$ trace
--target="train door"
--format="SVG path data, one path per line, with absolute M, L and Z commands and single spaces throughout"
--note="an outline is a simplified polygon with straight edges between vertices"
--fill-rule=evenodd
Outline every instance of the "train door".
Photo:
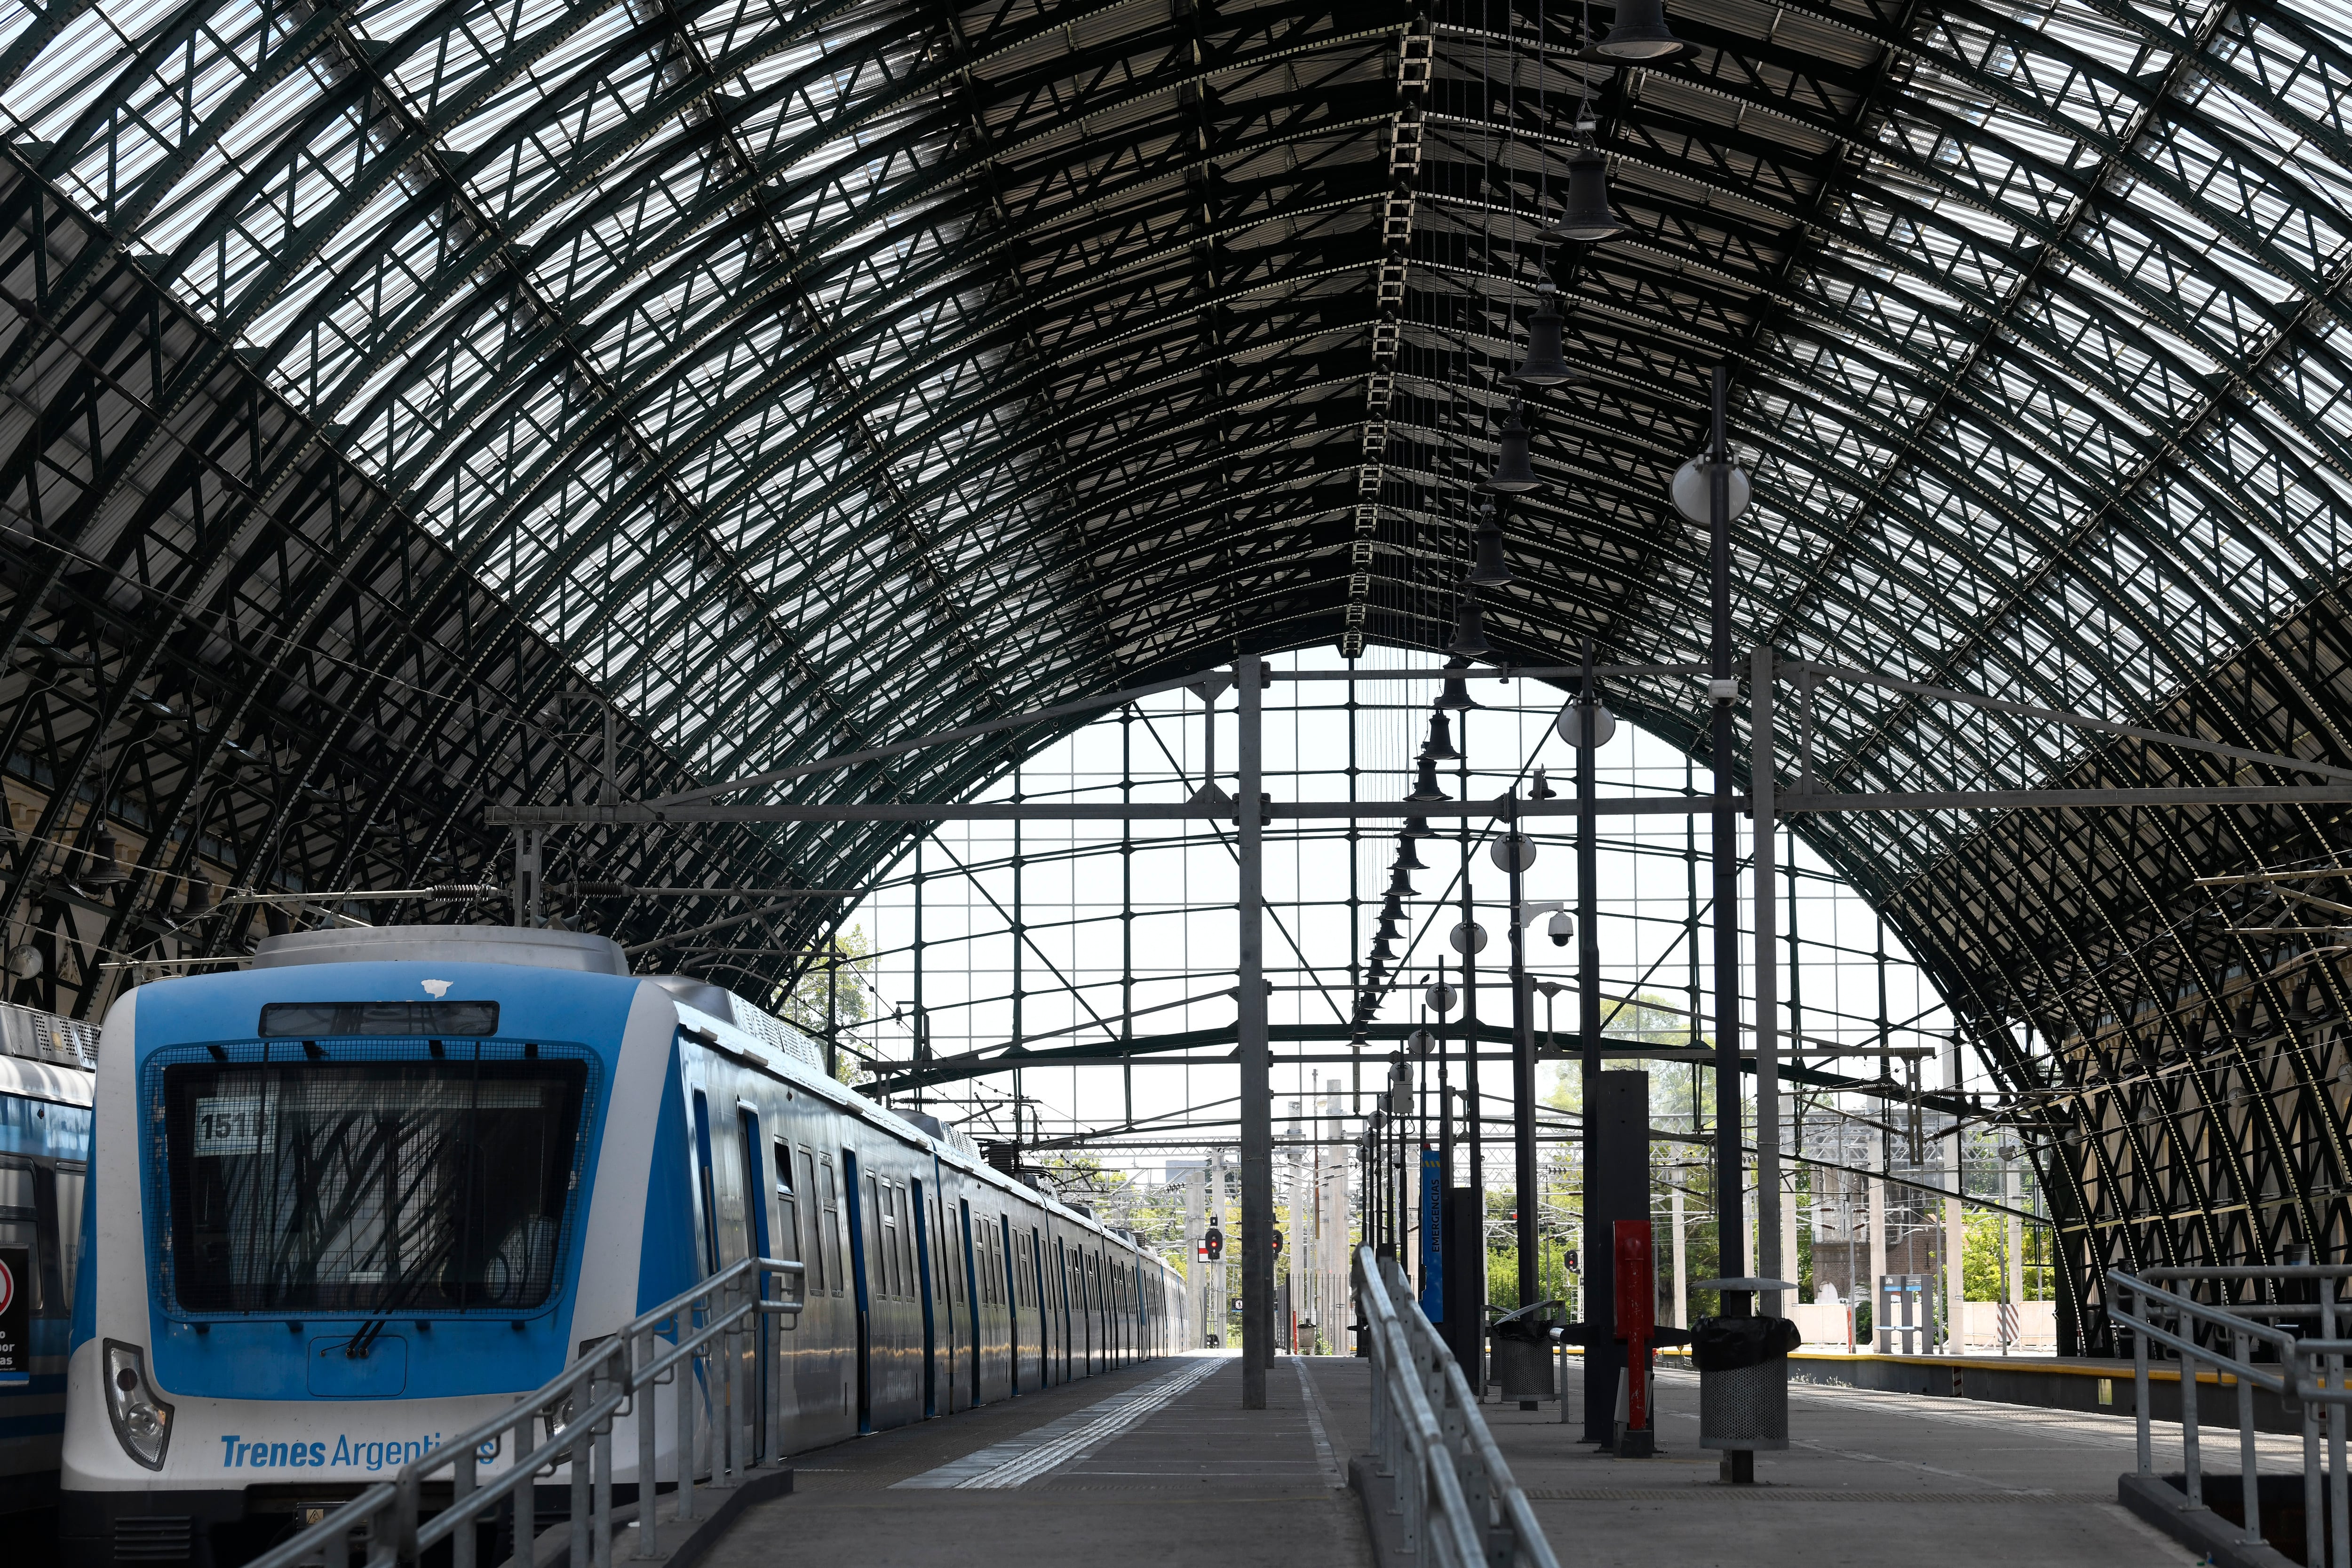
M 704 1091 L 697 1089 L 694 1099 L 697 1176 L 700 1203 L 700 1249 L 706 1277 L 717 1273 L 719 1267 L 719 1225 L 715 1173 L 708 1100 Z
M 982 1366 L 981 1292 L 976 1253 L 973 1244 L 974 1233 L 969 1199 L 959 1201 L 959 1217 L 962 1244 L 964 1281 L 969 1300 L 969 1323 L 971 1331 L 970 1382 L 971 1404 L 975 1406 L 982 1403 L 981 1370 Z
M 738 1122 L 740 1171 L 751 1258 L 761 1259 L 772 1258 L 769 1211 L 760 1163 L 763 1147 L 757 1112 L 751 1106 L 738 1105 Z M 771 1325 L 777 1320 L 762 1312 L 751 1320 L 751 1454 L 754 1463 L 765 1459 L 766 1423 L 758 1416 L 771 1407 Z M 759 1297 L 770 1299 L 772 1283 L 765 1274 L 756 1275 Z
M 1017 1397 L 1021 1392 L 1020 1369 L 1021 1315 L 1015 1284 L 1016 1277 L 1013 1266 L 1013 1234 L 1010 1223 L 1010 1215 L 1005 1215 L 999 1219 L 999 1258 L 1005 1274 L 1003 1293 L 1006 1311 L 1008 1389 L 1009 1396 Z
M 843 1150 L 844 1183 L 847 1194 L 848 1265 L 854 1289 L 856 1364 L 856 1404 L 859 1434 L 872 1432 L 872 1320 L 871 1288 L 877 1283 L 872 1279 L 865 1235 L 873 1219 L 864 1212 L 857 1156 L 852 1150 Z
M 1072 1379 L 1072 1325 L 1069 1301 L 1067 1249 L 1062 1238 L 1056 1236 L 1053 1243 L 1059 1330 L 1059 1357 L 1062 1380 L 1066 1383 Z
M 933 1371 L 934 1414 L 952 1413 L 956 1406 L 956 1340 L 953 1283 L 957 1273 L 955 1250 L 950 1234 L 944 1226 L 941 1199 L 936 1179 L 929 1195 L 926 1227 L 931 1255 L 930 1276 L 930 1306 L 936 1326 L 937 1358 Z
M 927 1420 L 939 1415 L 937 1395 L 937 1327 L 932 1284 L 935 1273 L 932 1257 L 934 1240 L 925 1203 L 925 1185 L 918 1177 L 910 1180 L 909 1222 L 914 1226 L 915 1276 L 913 1285 L 921 1304 L 922 1342 L 922 1414 Z

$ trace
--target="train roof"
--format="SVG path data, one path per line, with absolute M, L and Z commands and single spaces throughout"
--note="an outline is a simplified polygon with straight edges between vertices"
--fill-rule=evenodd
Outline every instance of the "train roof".
M 931 1115 L 893 1110 L 841 1085 L 825 1071 L 822 1047 L 809 1035 L 723 986 L 685 975 L 639 975 L 633 977 L 666 991 L 679 1008 L 688 1029 L 708 1047 L 782 1079 L 897 1136 L 928 1144 L 943 1158 L 992 1186 L 1027 1194 L 1072 1224 L 1128 1243 L 1141 1256 L 1168 1265 L 1130 1233 L 1122 1233 L 1044 1191 L 1017 1180 L 987 1163 L 969 1136 Z M 626 954 L 611 939 L 591 933 L 493 925 L 421 925 L 335 928 L 266 938 L 256 950 L 254 969 L 321 963 L 404 962 L 497 963 L 631 977 Z
M 85 1073 L 95 1071 L 101 1033 L 97 1026 L 37 1009 L 12 1004 L 0 1004 L 0 1062 L 15 1061 Z

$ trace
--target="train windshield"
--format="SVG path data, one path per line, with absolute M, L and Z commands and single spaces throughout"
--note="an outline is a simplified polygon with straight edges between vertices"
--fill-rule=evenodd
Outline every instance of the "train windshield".
M 164 1068 L 161 1107 L 168 1152 L 170 1238 L 165 1265 L 179 1309 L 194 1313 L 378 1314 L 532 1309 L 553 1292 L 588 1077 L 584 1061 L 536 1058 L 519 1060 L 385 1060 L 177 1064 Z

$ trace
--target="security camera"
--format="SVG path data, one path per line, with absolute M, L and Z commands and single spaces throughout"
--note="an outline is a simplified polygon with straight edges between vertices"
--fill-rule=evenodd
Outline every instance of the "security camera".
M 1574 936 L 1574 921 L 1572 917 L 1565 911 L 1558 911 L 1549 916 L 1547 928 L 1549 937 L 1555 946 L 1566 947 Z

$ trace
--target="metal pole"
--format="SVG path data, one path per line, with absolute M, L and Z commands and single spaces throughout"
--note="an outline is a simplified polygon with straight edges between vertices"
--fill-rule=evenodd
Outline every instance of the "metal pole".
M 1516 809 L 1507 815 L 1505 840 L 1509 853 L 1508 895 L 1509 952 L 1513 1016 L 1513 1086 L 1518 1304 L 1525 1307 L 1539 1299 L 1538 1274 L 1537 1154 L 1534 1121 L 1536 1076 L 1522 919 L 1523 871 L 1521 861 L 1526 846 L 1520 841 Z M 1509 805 L 1517 806 L 1517 784 L 1510 791 Z
M 1774 652 L 1761 646 L 1752 651 L 1750 675 L 1751 731 L 1750 786 L 1753 846 L 1755 1029 L 1759 1276 L 1794 1280 L 1799 1259 L 1782 1257 L 1783 1199 L 1780 1093 L 1778 1084 L 1778 993 L 1776 847 L 1773 822 L 1776 757 L 1773 724 Z M 1765 1291 L 1762 1309 L 1769 1316 L 1784 1316 L 1784 1292 Z
M 1733 766 L 1733 700 L 1736 696 L 1732 643 L 1727 428 L 1728 367 L 1718 364 L 1712 374 L 1709 461 L 1710 573 L 1712 630 L 1710 656 L 1711 742 L 1715 783 L 1711 850 L 1714 879 L 1714 979 L 1716 994 L 1717 1201 L 1719 1274 L 1727 1279 L 1747 1274 L 1741 1134 L 1744 1128 L 1738 1049 L 1741 1021 L 1738 918 L 1737 788 Z M 1725 1316 L 1748 1316 L 1752 1306 L 1748 1291 L 1723 1291 L 1720 1310 Z
M 1591 638 L 1582 638 L 1579 696 L 1581 714 L 1576 732 L 1578 997 L 1580 1041 L 1579 1075 L 1582 1108 L 1582 1285 L 1580 1306 L 1588 1329 L 1583 1442 L 1614 1445 L 1613 1381 L 1597 1375 L 1608 1364 L 1606 1333 L 1613 1321 L 1612 1235 L 1596 1200 L 1609 1160 L 1615 1158 L 1600 1115 L 1601 1023 L 1597 921 L 1597 820 L 1591 808 L 1597 788 L 1597 756 L 1591 725 L 1596 697 Z
M 1273 1328 L 1271 1232 L 1273 1227 L 1270 1059 L 1263 973 L 1262 659 L 1245 655 L 1234 662 L 1239 700 L 1237 1036 L 1239 1049 L 1243 1209 L 1242 1231 L 1244 1327 L 1243 1405 L 1245 1409 L 1265 1409 Z

